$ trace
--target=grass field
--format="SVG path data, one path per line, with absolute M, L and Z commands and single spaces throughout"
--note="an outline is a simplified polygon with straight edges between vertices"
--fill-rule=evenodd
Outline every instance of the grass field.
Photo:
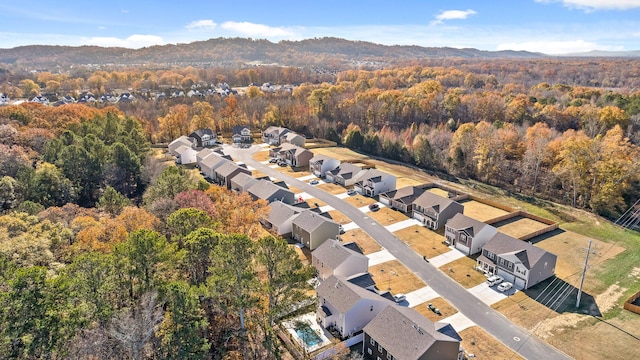
M 357 195 L 347 197 L 342 200 L 354 206 L 359 208 L 360 207 L 368 205 L 376 202 L 376 200 L 374 199 L 357 194 Z
M 434 257 L 443 253 L 450 251 L 448 247 L 442 243 L 444 238 L 443 235 L 418 225 L 414 225 L 395 232 L 394 235 L 407 244 L 420 255 L 425 255 L 429 258 Z
M 376 211 L 369 212 L 369 216 L 377 221 L 380 225 L 385 226 L 409 219 L 407 216 L 400 212 L 386 207 L 383 207 Z
M 448 191 L 438 188 L 431 188 L 426 191 L 428 191 L 442 197 L 447 198 L 448 198 Z
M 508 212 L 504 210 L 479 202 L 475 200 L 469 200 L 460 202 L 464 205 L 464 215 L 480 221 L 484 221 L 498 217 L 507 214 Z
M 345 188 L 339 185 L 332 183 L 325 183 L 325 182 L 321 180 L 319 185 L 315 186 L 320 189 L 321 189 L 326 192 L 334 195 L 343 193 L 347 191 Z
M 269 153 L 268 149 L 264 149 L 266 150 L 255 152 L 252 156 L 254 160 L 261 162 L 270 159 Z
M 501 232 L 516 238 L 531 234 L 548 226 L 548 225 L 533 219 L 528 218 L 520 216 L 516 216 L 505 221 L 493 224 L 493 226 L 497 228 Z
M 289 166 L 284 167 L 278 166 L 276 169 L 281 172 L 296 178 L 311 175 L 311 173 L 307 170 L 306 166 L 305 168 L 293 168 Z
M 424 287 L 426 284 L 412 273 L 409 269 L 396 260 L 392 260 L 384 263 L 369 267 L 369 272 L 372 276 L 377 288 L 381 290 L 389 290 L 392 294 L 407 293 Z
M 372 238 L 362 229 L 354 229 L 348 231 L 341 235 L 341 239 L 345 242 L 355 242 L 361 249 L 365 255 L 366 255 L 380 251 L 382 249 L 378 243 Z
M 335 221 L 343 225 L 351 222 L 352 220 L 337 210 L 332 210 L 328 212 L 328 215 Z
M 501 343 L 477 326 L 472 326 L 460 332 L 459 334 L 463 340 L 461 344 L 465 351 L 465 355 L 474 354 L 479 359 L 499 360 L 508 359 L 515 360 L 523 358 Z
M 484 282 L 486 278 L 482 272 L 475 270 L 476 262 L 475 258 L 469 257 L 463 257 L 442 266 L 439 269 L 452 278 L 461 285 L 466 288 L 471 288 Z
M 453 315 L 458 312 L 455 308 L 444 299 L 440 297 L 428 301 L 413 308 L 430 320 L 434 322 L 440 321 L 445 318 Z M 429 309 L 428 304 L 431 303 L 435 308 L 440 310 L 441 315 L 436 314 L 435 312 Z

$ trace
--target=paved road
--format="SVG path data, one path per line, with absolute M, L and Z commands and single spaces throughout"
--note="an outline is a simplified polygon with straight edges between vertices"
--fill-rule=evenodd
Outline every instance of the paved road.
M 452 279 L 432 265 L 426 262 L 415 252 L 382 226 L 355 207 L 322 190 L 256 161 L 250 156 L 260 148 L 255 146 L 250 149 L 231 149 L 231 156 L 237 161 L 241 161 L 271 177 L 286 181 L 289 184 L 321 200 L 347 216 L 392 254 L 405 266 L 432 288 L 442 297 L 452 304 L 457 310 L 494 337 L 522 356 L 528 359 L 572 359 L 569 356 L 532 335 L 512 322 L 500 313 L 485 304 Z

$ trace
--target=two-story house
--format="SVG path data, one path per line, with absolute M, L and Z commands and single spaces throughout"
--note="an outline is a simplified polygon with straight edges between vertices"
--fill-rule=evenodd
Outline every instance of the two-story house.
M 346 278 L 350 277 L 354 275 L 368 272 L 368 257 L 362 253 L 355 243 L 348 243 L 344 244 L 337 240 L 333 239 L 328 239 L 312 252 L 312 264 L 315 268 L 317 272 L 319 280 L 324 280 L 334 275 Z
M 310 150 L 291 144 L 287 143 L 283 145 L 290 145 L 294 147 L 285 150 L 281 150 L 281 156 L 284 155 L 283 160 L 289 165 L 293 167 L 303 167 L 309 165 L 309 160 L 315 155 Z
M 344 187 L 348 187 L 353 185 L 359 178 L 359 177 L 365 170 L 358 166 L 350 163 L 341 163 L 339 167 L 336 168 L 325 173 L 327 181 L 336 183 Z
M 340 225 L 333 220 L 310 210 L 304 210 L 292 221 L 292 235 L 293 239 L 299 242 L 312 251 L 322 244 L 326 240 L 331 238 L 335 239 L 340 233 Z
M 194 145 L 194 141 L 193 139 L 186 136 L 180 136 L 180 137 L 176 139 L 169 143 L 168 148 L 169 153 L 173 156 L 177 156 L 178 154 L 176 151 L 179 147 L 185 145 L 191 147 L 195 146 Z
M 251 171 L 245 167 L 237 164 L 231 161 L 226 162 L 214 170 L 215 174 L 215 178 L 214 181 L 221 186 L 226 187 L 229 191 L 231 188 L 231 179 L 239 173 L 243 173 L 251 175 Z
M 281 145 L 281 137 L 285 135 L 291 131 L 286 128 L 274 126 L 270 126 L 265 130 L 263 131 L 262 138 L 263 142 L 270 145 Z
M 254 200 L 262 199 L 270 203 L 274 201 L 279 201 L 290 205 L 295 203 L 295 194 L 290 190 L 275 183 L 270 180 L 264 179 L 258 180 L 248 187 L 247 192 L 251 195 Z
M 555 275 L 555 268 L 557 259 L 556 255 L 534 246 L 528 242 L 520 240 L 500 232 L 498 232 L 482 247 L 482 253 L 477 259 L 477 268 L 489 274 L 495 274 L 500 276 L 506 281 L 513 283 L 516 288 L 522 289 L 526 289 L 546 279 Z
M 293 220 L 304 210 L 278 201 L 274 201 L 269 204 L 269 212 L 265 219 L 262 219 L 261 222 L 264 227 L 285 238 L 290 236 L 292 232 Z
M 215 173 L 216 169 L 228 162 L 232 162 L 229 158 L 220 155 L 216 153 L 210 153 L 199 162 L 198 165 L 203 176 L 211 180 L 217 179 Z
M 340 161 L 325 155 L 319 154 L 315 154 L 309 161 L 309 171 L 319 178 L 324 178 L 327 172 L 336 169 L 340 165 Z
M 180 145 L 175 151 L 176 155 L 175 156 L 175 163 L 178 164 L 183 164 L 183 165 L 196 163 L 196 157 L 197 151 L 190 146 L 186 145 Z
M 213 130 L 209 129 L 198 129 L 190 134 L 189 137 L 195 140 L 195 144 L 197 147 L 201 147 L 214 146 L 216 142 L 217 138 L 216 134 Z
M 396 189 L 396 177 L 380 171 L 376 169 L 369 169 L 357 177 L 359 178 L 354 184 L 354 190 L 359 193 L 365 196 L 374 197 L 385 192 Z
M 297 146 L 303 147 L 304 146 L 306 142 L 306 138 L 303 136 L 297 133 L 294 132 L 290 132 L 281 137 L 281 143 L 288 143 L 293 144 Z
M 249 127 L 245 126 L 234 126 L 232 129 L 232 142 L 235 144 L 251 143 L 251 133 Z
M 423 225 L 432 230 L 436 230 L 444 226 L 446 222 L 456 214 L 459 213 L 463 213 L 464 208 L 462 204 L 447 198 L 440 196 L 429 191 L 426 191 L 414 200 L 412 217 L 420 221 Z
M 423 188 L 414 186 L 408 186 L 400 189 L 388 191 L 380 194 L 379 197 L 379 201 L 383 204 L 391 208 L 408 214 L 412 214 L 414 201 L 427 190 Z
M 390 360 L 457 360 L 461 354 L 460 343 L 462 339 L 456 331 L 450 324 L 439 322 L 434 323 L 413 309 L 400 306 L 388 306 L 373 318 L 364 328 L 363 353 L 365 359 L 379 360 L 383 359 Z
M 446 222 L 445 229 L 445 241 L 466 255 L 472 255 L 480 252 L 482 248 L 498 231 L 495 227 L 475 219 L 469 217 L 459 212 Z

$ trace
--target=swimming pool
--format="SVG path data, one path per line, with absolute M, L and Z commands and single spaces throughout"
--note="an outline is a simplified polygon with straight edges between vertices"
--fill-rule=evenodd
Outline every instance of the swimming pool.
M 309 325 L 303 322 L 297 322 L 294 329 L 299 338 L 304 342 L 308 348 L 310 348 L 322 342 L 322 340 Z

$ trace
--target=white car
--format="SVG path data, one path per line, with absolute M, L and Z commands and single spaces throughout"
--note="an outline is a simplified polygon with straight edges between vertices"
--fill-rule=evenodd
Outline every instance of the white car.
M 503 280 L 502 277 L 501 277 L 497 275 L 492 275 L 485 281 L 487 282 L 489 286 L 493 286 L 502 283 Z
M 404 294 L 397 294 L 393 296 L 395 302 L 398 303 L 399 303 L 406 300 L 406 295 Z
M 311 185 L 316 185 L 320 182 L 316 179 L 314 179 L 309 182 Z
M 513 284 L 509 282 L 503 282 L 496 288 L 500 291 L 503 292 L 507 291 L 513 287 Z

